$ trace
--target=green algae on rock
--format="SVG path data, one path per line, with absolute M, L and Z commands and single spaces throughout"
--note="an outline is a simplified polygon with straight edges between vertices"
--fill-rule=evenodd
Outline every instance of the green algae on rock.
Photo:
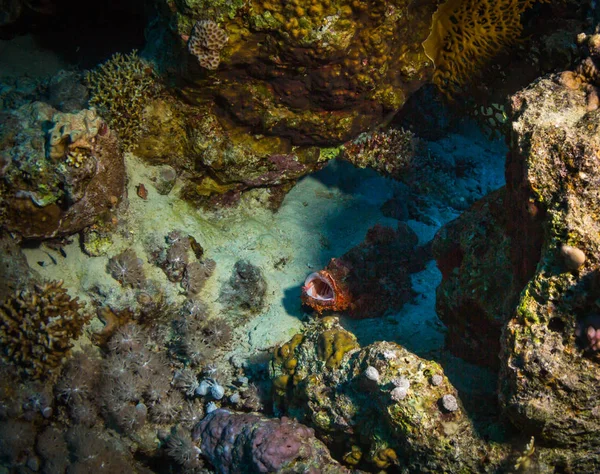
M 410 94 L 428 80 L 432 73 L 432 66 L 421 45 L 429 33 L 432 15 L 440 1 L 434 0 L 421 0 L 415 3 L 402 0 L 349 1 L 345 0 L 316 0 L 307 5 L 299 1 L 257 0 L 226 4 L 219 0 L 180 2 L 164 1 L 161 10 L 164 21 L 152 34 L 156 39 L 156 56 L 174 76 L 183 79 L 178 86 L 186 99 L 193 104 L 216 103 L 230 122 L 240 123 L 253 128 L 255 132 L 283 137 L 296 145 L 322 145 L 339 144 L 376 125 L 382 123 L 402 105 Z M 219 66 L 215 69 L 203 67 L 196 57 L 186 50 L 193 26 L 198 20 L 213 22 L 229 38 L 219 51 Z M 174 37 L 168 37 L 160 30 L 167 24 Z M 166 49 L 175 54 L 167 56 Z
M 170 100 L 159 98 L 149 104 L 145 111 L 146 132 L 140 138 L 135 153 L 152 164 L 169 164 L 183 177 L 181 196 L 185 199 L 202 206 L 229 205 L 236 203 L 244 191 L 256 188 L 267 188 L 270 193 L 270 205 L 276 209 L 287 192 L 299 178 L 321 168 L 337 153 L 337 149 L 326 148 L 322 150 L 316 146 L 292 146 L 287 139 L 275 136 L 255 135 L 246 127 L 229 123 L 218 115 L 214 107 L 189 106 L 174 98 Z
M 564 75 L 555 75 L 543 79 L 512 97 L 512 105 L 515 118 L 512 135 L 513 146 L 508 165 L 510 171 L 508 187 L 514 214 L 529 215 L 529 219 L 512 219 L 513 263 L 518 262 L 530 276 L 521 295 L 517 310 L 507 325 L 502 342 L 502 367 L 500 400 L 512 422 L 535 435 L 537 440 L 565 448 L 574 447 L 582 451 L 600 446 L 600 428 L 595 414 L 600 398 L 595 388 L 600 377 L 600 367 L 595 353 L 586 354 L 576 336 L 577 326 L 590 314 L 597 313 L 597 291 L 592 283 L 599 264 L 600 246 L 600 195 L 598 122 L 600 111 L 589 106 L 589 94 L 583 80 L 577 88 L 564 85 Z M 565 266 L 561 250 L 565 244 L 581 249 L 588 258 L 575 271 Z M 536 251 L 525 254 L 528 246 L 519 244 L 517 235 L 535 238 Z
M 448 347 L 454 354 L 471 362 L 499 369 L 500 333 L 516 304 L 519 288 L 514 288 L 513 277 L 510 265 L 510 239 L 505 229 L 504 187 L 479 201 L 455 220 L 443 226 L 434 238 L 432 250 L 438 266 L 442 274 L 442 282 L 436 292 L 436 311 L 448 328 L 446 340 Z
M 342 328 L 337 317 L 328 317 L 315 322 L 300 336 L 296 336 L 287 344 L 278 349 L 272 363 L 270 372 L 277 390 L 275 408 L 279 413 L 291 416 L 316 429 L 322 439 L 331 445 L 341 446 L 349 452 L 348 459 L 362 458 L 365 467 L 384 469 L 396 464 L 412 472 L 425 469 L 437 472 L 483 472 L 498 465 L 503 450 L 492 444 L 485 445 L 478 437 L 459 399 L 456 390 L 445 376 L 442 367 L 435 362 L 422 359 L 396 344 L 388 342 L 377 342 L 361 349 L 352 334 Z M 295 360 L 293 367 L 289 366 L 289 360 Z
M 456 345 L 475 360 L 485 363 L 495 358 L 500 340 L 499 402 L 509 420 L 522 432 L 535 438 L 535 466 L 541 472 L 554 472 L 558 468 L 579 472 L 594 472 L 599 469 L 597 452 L 600 442 L 598 418 L 600 367 L 596 344 L 596 330 L 600 325 L 598 310 L 599 292 L 600 218 L 600 141 L 598 137 L 599 108 L 595 88 L 598 84 L 599 34 L 581 38 L 589 56 L 576 70 L 541 78 L 512 97 L 512 129 L 506 171 L 506 188 L 486 198 L 437 234 L 434 249 L 444 280 L 438 291 L 438 304 Z M 580 251 L 575 262 L 565 260 L 565 248 L 575 248 Z M 497 278 L 503 284 L 503 294 L 488 294 Z

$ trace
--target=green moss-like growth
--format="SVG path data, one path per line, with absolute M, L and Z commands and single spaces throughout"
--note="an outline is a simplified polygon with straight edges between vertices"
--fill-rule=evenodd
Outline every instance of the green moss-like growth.
M 110 127 L 117 132 L 124 150 L 130 152 L 141 132 L 143 111 L 150 99 L 156 96 L 160 88 L 154 71 L 151 65 L 138 56 L 136 49 L 126 56 L 118 52 L 110 59 L 93 70 L 87 73 L 86 80 L 91 91 L 90 105 L 94 106 L 107 121 Z

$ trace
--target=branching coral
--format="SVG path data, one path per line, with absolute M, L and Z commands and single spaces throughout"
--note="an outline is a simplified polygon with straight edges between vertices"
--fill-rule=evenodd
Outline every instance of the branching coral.
M 123 147 L 127 151 L 132 149 L 142 130 L 143 112 L 145 106 L 151 98 L 158 93 L 159 87 L 152 66 L 137 55 L 135 50 L 127 55 L 117 54 L 94 70 L 87 74 L 86 79 L 91 90 L 90 105 L 97 107 L 109 124 L 118 134 Z
M 3 349 L 2 357 L 7 363 L 16 364 L 21 372 L 28 377 L 41 378 L 53 373 L 62 363 L 72 346 L 72 340 L 82 335 L 83 327 L 89 319 L 89 315 L 82 310 L 77 298 L 72 299 L 63 286 L 63 281 L 55 281 L 42 285 L 36 285 L 33 290 L 22 290 L 0 303 L 0 345 Z
M 532 6 L 537 0 L 447 0 L 437 11 L 433 17 L 431 33 L 423 44 L 427 56 L 433 61 L 436 68 L 432 81 L 449 96 L 458 91 L 476 72 L 505 47 L 515 43 L 522 34 L 521 14 Z M 539 0 L 544 3 L 549 0 Z

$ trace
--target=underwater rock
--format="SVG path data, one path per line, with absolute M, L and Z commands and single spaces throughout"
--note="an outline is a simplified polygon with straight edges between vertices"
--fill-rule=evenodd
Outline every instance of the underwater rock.
M 75 113 L 85 108 L 89 97 L 88 88 L 83 84 L 81 75 L 72 71 L 61 70 L 49 80 L 48 87 L 48 103 L 62 112 L 71 113 Z
M 574 73 L 555 74 L 541 79 L 511 98 L 513 121 L 510 151 L 507 164 L 507 192 L 506 207 L 513 273 L 525 283 L 517 305 L 503 333 L 500 393 L 500 401 L 512 423 L 536 437 L 536 441 L 564 448 L 574 448 L 581 453 L 600 447 L 600 425 L 598 421 L 599 393 L 594 387 L 600 379 L 600 360 L 595 352 L 583 346 L 576 334 L 580 321 L 597 312 L 598 288 L 594 283 L 600 262 L 600 109 L 589 106 L 595 92 L 596 76 L 587 66 L 595 65 L 599 58 L 593 52 Z M 575 271 L 565 265 L 562 249 L 564 244 L 581 250 L 586 258 Z M 598 34 L 588 40 L 593 43 L 600 39 Z
M 324 474 L 347 474 L 351 472 L 333 460 L 324 444 L 316 438 L 313 430 L 289 418 L 274 419 L 253 413 L 238 413 L 223 409 L 217 409 L 208 414 L 193 430 L 193 440 L 197 442 L 202 453 L 220 473 L 227 474 L 242 472 L 320 472 Z
M 597 282 L 600 265 L 600 109 L 595 107 L 595 55 L 590 56 L 578 69 L 544 77 L 512 96 L 512 130 L 506 168 L 506 187 L 478 203 L 466 214 L 439 232 L 433 248 L 444 278 L 438 292 L 440 315 L 449 327 L 450 345 L 474 362 L 490 363 L 495 360 L 498 344 L 493 339 L 500 337 L 499 402 L 509 420 L 521 431 L 535 438 L 540 463 L 550 472 L 555 465 L 567 466 L 574 472 L 595 472 L 599 467 L 596 454 L 600 444 L 600 425 L 598 421 L 600 367 L 596 330 L 600 287 Z M 579 250 L 576 261 L 565 261 L 565 246 Z M 600 36 L 581 39 L 595 44 Z
M 122 198 L 125 187 L 125 171 L 123 157 L 119 147 L 116 135 L 93 110 L 83 110 L 75 114 L 58 112 L 47 104 L 37 102 L 22 107 L 15 111 L 3 112 L 0 118 L 0 159 L 2 164 L 0 179 L 2 227 L 24 239 L 42 239 L 72 234 L 103 219 L 107 219 L 109 213 Z
M 8 235 L 2 235 L 0 238 L 0 300 L 4 299 L 19 289 L 25 287 L 36 277 L 35 273 L 29 266 L 26 258 L 16 240 Z
M 492 472 L 502 456 L 502 450 L 493 445 L 486 446 L 478 436 L 454 388 L 438 364 L 418 357 L 395 343 L 379 341 L 361 349 L 353 335 L 341 327 L 337 317 L 327 317 L 320 320 L 276 350 L 270 371 L 275 391 L 275 413 L 289 415 L 314 428 L 326 443 L 354 453 L 361 452 L 359 467 L 371 472 L 377 469 L 403 469 L 408 472 Z M 436 385 L 429 381 L 434 375 L 442 378 Z
M 442 281 L 436 291 L 436 312 L 447 327 L 446 345 L 452 353 L 475 364 L 488 366 L 497 370 L 499 366 L 500 338 L 502 329 L 514 310 L 519 293 L 513 289 L 513 276 L 510 261 L 510 247 L 511 241 L 506 232 L 505 225 L 506 216 L 504 204 L 505 191 L 503 187 L 479 201 L 455 220 L 443 226 L 435 236 L 432 246 L 433 255 L 442 274 Z
M 259 134 L 282 137 L 291 145 L 329 145 L 346 141 L 384 121 L 402 106 L 408 96 L 430 78 L 433 70 L 431 60 L 423 53 L 422 44 L 430 32 L 432 15 L 440 1 L 422 0 L 416 3 L 404 0 L 393 2 L 383 0 L 359 2 L 342 0 L 334 3 L 327 1 L 304 5 L 276 1 L 268 3 L 235 1 L 228 3 L 220 1 L 176 3 L 161 1 L 159 11 L 163 18 L 149 31 L 152 54 L 163 69 L 180 78 L 181 92 L 188 102 L 195 104 L 216 103 L 229 123 L 241 124 Z
M 158 167 L 156 175 L 153 179 L 154 186 L 159 194 L 164 195 L 168 195 L 173 188 L 177 179 L 177 174 L 176 170 L 172 167 L 167 165 L 162 166 Z
M 404 129 L 390 128 L 385 130 L 377 130 L 363 133 L 353 140 L 344 144 L 341 158 L 360 168 L 372 168 L 382 175 L 398 179 L 407 173 L 413 163 L 417 141 L 413 133 Z
M 210 107 L 197 107 L 182 103 L 178 97 L 171 97 L 171 100 L 157 99 L 146 108 L 144 114 L 145 130 L 134 153 L 152 164 L 170 165 L 182 180 L 181 197 L 205 207 L 234 205 L 238 202 L 243 192 L 255 188 L 269 188 L 271 207 L 277 208 L 288 190 L 294 185 L 297 179 L 321 168 L 338 153 L 327 149 L 321 150 L 317 147 L 291 147 L 287 141 L 277 137 L 251 134 L 246 127 L 227 123 Z M 155 181 L 159 183 L 163 180 L 159 175 Z
M 382 316 L 387 312 L 397 311 L 414 297 L 415 293 L 412 289 L 411 274 L 422 270 L 430 255 L 428 246 L 417 247 L 418 240 L 416 235 L 405 223 L 399 223 L 396 230 L 378 224 L 369 229 L 364 241 L 339 258 L 333 258 L 325 269 L 311 274 L 307 277 L 303 286 L 301 298 L 303 303 L 320 313 L 327 311 L 343 312 L 354 318 L 370 318 Z

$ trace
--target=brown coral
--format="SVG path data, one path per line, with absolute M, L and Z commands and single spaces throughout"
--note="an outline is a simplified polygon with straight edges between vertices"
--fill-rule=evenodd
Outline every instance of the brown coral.
M 218 26 L 213 20 L 203 20 L 195 23 L 188 44 L 188 49 L 192 54 L 196 56 L 201 66 L 210 70 L 216 70 L 220 62 L 220 51 L 225 45 L 229 38 L 225 31 Z
M 41 378 L 53 373 L 56 368 L 60 366 L 72 346 L 72 340 L 80 336 L 83 328 L 89 318 L 88 314 L 81 311 L 82 307 L 77 298 L 72 299 L 64 288 L 62 280 L 35 286 L 34 290 L 22 290 L 0 303 L 0 345 L 3 349 L 2 358 L 5 362 L 17 365 L 22 374 L 34 378 Z

